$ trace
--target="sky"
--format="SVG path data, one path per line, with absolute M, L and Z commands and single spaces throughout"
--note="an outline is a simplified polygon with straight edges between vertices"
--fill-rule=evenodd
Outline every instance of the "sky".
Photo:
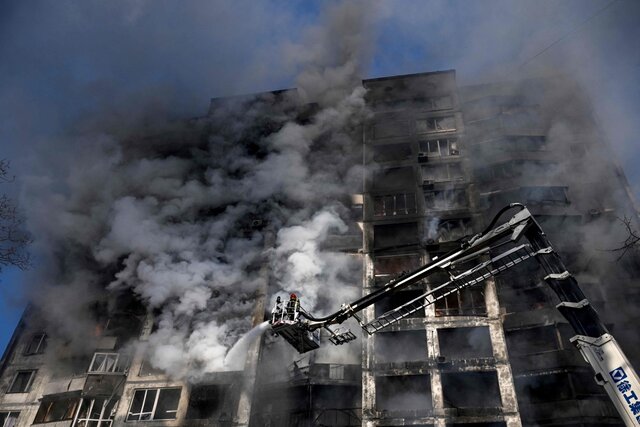
M 197 1 L 136 0 L 112 2 L 63 0 L 55 2 L 0 1 L 0 158 L 10 159 L 16 180 L 2 189 L 23 202 L 23 183 L 50 174 L 60 163 L 55 160 L 70 153 L 59 151 L 57 142 L 71 130 L 78 132 L 96 120 L 108 120 L 125 128 L 153 117 L 171 120 L 204 115 L 210 98 L 293 87 L 306 59 L 302 41 L 312 37 L 322 23 L 327 4 L 336 3 L 304 0 L 284 2 L 275 0 Z M 440 70 L 455 69 L 459 85 L 555 73 L 571 73 L 582 85 L 590 97 L 607 143 L 611 144 L 637 196 L 640 190 L 640 153 L 634 137 L 640 133 L 640 83 L 640 3 L 634 0 L 476 0 L 390 0 L 357 3 L 370 24 L 361 36 L 369 40 L 362 78 Z M 35 279 L 33 273 L 6 268 L 0 276 L 0 349 L 5 346 L 24 307 L 23 284 Z M 46 254 L 34 259 L 34 270 Z

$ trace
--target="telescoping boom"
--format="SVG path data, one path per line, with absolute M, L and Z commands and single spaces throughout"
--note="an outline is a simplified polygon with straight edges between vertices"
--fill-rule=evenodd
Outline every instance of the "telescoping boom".
M 356 319 L 364 331 L 371 335 L 461 289 L 481 283 L 486 279 L 508 270 L 529 259 L 535 259 L 546 273 L 544 280 L 558 296 L 560 303 L 556 306 L 577 334 L 571 340 L 594 370 L 596 382 L 604 387 L 627 426 L 640 426 L 640 380 L 616 341 L 610 334 L 578 285 L 577 281 L 568 271 L 541 228 L 524 204 L 512 203 L 501 210 L 484 231 L 462 241 L 459 248 L 391 281 L 380 288 L 350 303 L 343 304 L 339 310 L 327 316 L 315 317 L 302 308 L 296 295 L 292 294 L 288 302 L 282 303 L 279 297 L 272 312 L 271 327 L 274 332 L 282 337 L 301 353 L 316 349 L 320 346 L 320 329 L 329 331 L 331 342 L 337 346 L 356 339 L 351 331 L 341 328 L 333 330 L 330 326 L 340 324 L 352 317 Z M 366 323 L 358 316 L 359 312 L 399 290 L 417 283 L 433 274 L 447 272 L 449 279 L 412 300 L 393 309 Z M 519 209 L 508 221 L 496 226 L 497 222 L 504 213 L 513 209 Z

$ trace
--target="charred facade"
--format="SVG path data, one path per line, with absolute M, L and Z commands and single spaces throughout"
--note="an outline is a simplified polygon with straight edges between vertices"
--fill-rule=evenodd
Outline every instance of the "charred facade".
M 359 340 L 334 348 L 323 331 L 320 349 L 299 355 L 278 337 L 267 334 L 249 347 L 244 369 L 212 373 L 197 381 L 176 380 L 153 367 L 146 356 L 144 342 L 155 327 L 154 314 L 133 298 L 109 296 L 95 309 L 94 338 L 83 351 L 50 341 L 52 335 L 36 311 L 27 309 L 3 357 L 0 375 L 0 426 L 108 426 L 136 424 L 179 426 L 464 426 L 485 427 L 622 425 L 605 392 L 593 381 L 592 372 L 569 340 L 574 333 L 555 307 L 557 302 L 535 263 L 525 263 L 514 270 L 454 294 L 373 335 L 357 332 Z M 517 201 L 529 207 L 620 342 L 633 363 L 640 363 L 640 343 L 634 325 L 638 315 L 629 308 L 640 302 L 640 291 L 634 278 L 640 267 L 631 256 L 616 262 L 603 250 L 618 244 L 619 218 L 636 215 L 625 179 L 599 129 L 583 91 L 564 77 L 459 87 L 453 70 L 364 80 L 369 117 L 350 133 L 359 146 L 354 159 L 364 162 L 364 185 L 342 201 L 352 222 L 342 234 L 327 236 L 323 248 L 348 254 L 362 263 L 362 282 L 353 284 L 352 295 L 367 294 L 405 271 L 409 271 L 457 247 L 460 239 L 481 230 L 503 205 Z M 365 323 L 448 279 L 436 275 L 370 307 L 362 314 Z M 265 266 L 255 265 L 261 285 L 254 296 L 253 325 L 264 321 L 270 286 L 277 279 Z M 303 124 L 320 107 L 291 103 L 289 90 L 268 95 L 269 103 L 284 104 L 277 110 Z M 246 219 L 245 232 L 263 232 L 265 248 L 273 247 L 274 231 L 258 211 Z M 216 118 L 216 108 L 229 100 L 213 100 L 209 118 L 199 119 L 184 136 L 197 141 Z M 267 118 L 251 131 L 268 136 L 282 124 Z M 253 157 L 265 156 L 249 132 L 241 138 Z

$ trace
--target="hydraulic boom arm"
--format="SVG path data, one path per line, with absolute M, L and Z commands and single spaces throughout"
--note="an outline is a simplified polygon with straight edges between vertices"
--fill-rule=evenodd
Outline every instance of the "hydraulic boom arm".
M 561 302 L 556 306 L 577 334 L 571 340 L 594 370 L 597 382 L 605 388 L 627 426 L 640 426 L 640 382 L 638 376 L 582 291 L 574 277 L 569 273 L 539 225 L 525 206 L 516 202 L 502 209 L 484 231 L 461 243 L 459 248 L 417 269 L 391 281 L 377 290 L 341 307 L 338 311 L 323 317 L 315 317 L 301 308 L 297 299 L 285 308 L 278 302 L 272 313 L 271 325 L 274 332 L 282 336 L 301 353 L 319 348 L 320 328 L 326 329 L 330 334 L 330 341 L 334 344 L 342 344 L 356 338 L 351 331 L 334 331 L 328 326 L 340 324 L 353 316 L 366 333 L 372 334 L 449 295 L 462 289 L 482 282 L 489 277 L 498 275 L 528 259 L 536 259 L 545 272 L 544 280 L 554 291 Z M 419 282 L 437 272 L 449 274 L 449 280 L 431 289 L 418 297 L 383 314 L 370 322 L 365 323 L 358 317 L 358 313 L 395 292 Z M 515 208 L 520 210 L 502 225 L 495 226 L 500 217 L 507 211 Z

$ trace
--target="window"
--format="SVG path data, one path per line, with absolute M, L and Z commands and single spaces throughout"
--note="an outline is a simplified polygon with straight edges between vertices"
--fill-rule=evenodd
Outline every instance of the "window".
M 156 420 L 175 419 L 178 407 L 181 392 L 181 388 L 165 388 L 163 389 L 140 389 L 136 390 L 127 416 L 126 421 L 135 421 Z
M 460 154 L 457 139 L 433 139 L 435 140 L 420 141 L 420 150 L 421 154 L 430 157 L 439 157 L 456 156 Z
M 380 376 L 375 378 L 376 386 L 376 409 L 380 411 L 386 410 L 395 411 L 418 411 L 420 415 L 429 413 L 432 408 L 432 402 L 429 375 L 404 375 L 400 376 Z
M 98 353 L 100 352 L 94 354 L 88 372 L 91 373 L 125 373 L 127 370 L 129 361 L 127 356 L 121 355 L 118 353 Z
M 47 343 L 47 337 L 45 333 L 37 333 L 32 336 L 28 344 L 25 348 L 24 355 L 30 355 L 41 354 L 45 351 Z
M 372 147 L 373 157 L 374 162 L 396 161 L 400 161 L 409 158 L 411 155 L 411 148 L 409 144 L 404 143 L 402 144 L 396 144 L 378 145 Z
M 453 293 L 435 302 L 435 312 L 436 316 L 483 316 L 487 314 L 483 290 L 482 286 L 477 285 L 469 287 Z
M 417 269 L 421 264 L 419 255 L 415 254 L 410 255 L 380 256 L 374 258 L 374 274 L 376 278 L 387 280 L 394 276 Z
M 483 358 L 493 357 L 492 347 L 490 333 L 488 327 L 459 327 L 457 328 L 443 328 L 437 330 L 440 350 L 440 355 L 450 359 Z
M 374 344 L 376 363 L 399 363 L 415 361 L 424 361 L 427 357 L 427 336 L 425 330 L 408 330 L 389 332 L 381 332 L 376 334 Z
M 429 165 L 424 165 L 421 167 L 423 184 L 428 184 L 436 182 L 456 181 L 460 181 L 464 180 L 464 176 L 462 168 L 459 163 L 451 163 L 453 164 Z
M 452 131 L 456 130 L 455 116 L 449 116 L 445 117 L 438 117 L 416 120 L 416 130 L 418 133 Z
M 210 419 L 219 416 L 223 408 L 224 398 L 229 385 L 221 384 L 207 384 L 203 385 L 195 386 L 191 389 L 186 416 L 186 419 Z
M 460 209 L 468 206 L 465 189 L 452 189 L 448 190 L 428 191 L 424 191 L 425 206 L 427 209 L 436 210 L 441 210 Z
M 386 224 L 374 225 L 374 249 L 378 251 L 398 247 L 402 247 L 406 248 L 409 245 L 419 243 L 418 227 L 418 222 L 409 222 L 411 223 Z
M 402 193 L 383 196 L 374 196 L 374 216 L 391 216 L 415 214 L 417 211 L 416 206 L 415 193 Z
M 13 412 L 0 412 L 0 427 L 15 427 L 17 424 L 17 420 L 19 416 L 19 412 L 11 411 Z
M 117 399 L 99 398 L 93 399 L 83 399 L 81 407 L 78 415 L 78 419 L 76 424 L 78 427 L 87 426 L 92 427 L 97 426 L 99 422 L 102 427 L 110 427 L 112 424 L 118 400 Z
M 425 220 L 425 225 L 426 243 L 429 244 L 441 243 L 455 241 L 467 235 L 472 233 L 471 222 L 470 218 L 463 218 L 449 219 L 440 221 L 436 218 L 434 218 Z
M 329 369 L 329 378 L 332 379 L 339 380 L 343 380 L 344 378 L 344 365 L 330 364 Z
M 15 376 L 13 380 L 9 389 L 8 393 L 25 393 L 29 391 L 35 375 L 36 370 L 27 370 L 23 371 L 18 371 Z
M 443 396 L 445 407 L 454 408 L 485 408 L 498 407 L 502 406 L 500 393 L 497 375 L 495 371 L 487 372 L 449 372 L 441 374 Z
M 45 398 L 41 403 L 35 418 L 34 423 L 44 423 L 67 420 L 73 419 L 74 414 L 76 410 L 79 399 L 77 396 L 72 398 L 51 399 Z

